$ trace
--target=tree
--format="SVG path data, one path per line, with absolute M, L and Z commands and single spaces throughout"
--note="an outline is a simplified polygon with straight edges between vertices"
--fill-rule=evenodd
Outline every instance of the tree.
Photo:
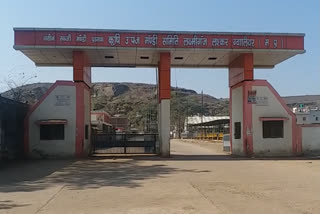
M 6 84 L 7 89 L 10 93 L 10 99 L 20 102 L 26 101 L 23 99 L 26 93 L 26 89 L 24 86 L 30 82 L 31 80 L 36 78 L 38 76 L 35 74 L 27 74 L 23 72 L 15 74 L 16 73 L 11 70 L 11 71 L 8 76 L 4 81 L 5 86 Z

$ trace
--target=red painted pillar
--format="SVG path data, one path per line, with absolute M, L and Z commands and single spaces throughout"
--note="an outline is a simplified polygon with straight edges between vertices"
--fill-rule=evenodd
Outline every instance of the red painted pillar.
M 158 70 L 159 84 L 159 102 L 161 102 L 161 100 L 168 99 L 170 99 L 171 95 L 171 87 L 170 74 L 171 62 L 170 53 L 160 53 L 160 58 Z
M 253 64 L 253 54 L 251 53 L 244 53 L 246 54 L 242 54 L 232 61 L 229 66 L 229 87 L 231 87 L 243 81 L 248 80 L 250 80 L 249 81 L 254 79 Z
M 160 150 L 161 156 L 166 157 L 170 157 L 170 107 L 171 87 L 170 76 L 171 58 L 170 53 L 160 53 L 160 58 L 158 66 L 158 78 L 159 112 L 158 122 L 159 130 L 159 134 Z
M 89 61 L 87 56 L 85 52 L 79 51 L 73 51 L 73 77 L 76 87 L 76 135 L 75 150 L 75 154 L 78 158 L 86 155 L 88 151 L 90 144 L 90 123 L 91 101 L 90 93 L 91 81 L 91 69 Z M 88 129 L 87 131 L 89 136 L 85 137 L 85 130 Z
M 241 132 L 243 146 L 243 150 L 244 154 L 249 155 L 253 155 L 253 148 L 252 125 L 252 104 L 248 103 L 248 94 L 252 88 L 252 81 L 254 76 L 253 61 L 253 53 L 246 53 L 242 54 L 230 63 L 229 68 L 229 76 L 230 98 L 230 105 L 229 111 L 230 117 L 230 137 L 231 149 L 232 147 L 232 140 L 234 131 L 233 122 L 238 122 L 233 120 L 232 109 L 236 107 L 234 107 L 232 101 L 232 90 L 239 86 L 242 86 L 242 105 L 243 115 L 241 127 L 242 127 L 242 134 Z

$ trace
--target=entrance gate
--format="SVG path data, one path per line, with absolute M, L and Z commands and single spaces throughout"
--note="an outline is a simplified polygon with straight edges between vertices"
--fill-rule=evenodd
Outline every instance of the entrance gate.
M 53 155 L 65 153 L 67 142 L 72 142 L 75 147 L 68 147 L 68 154 L 73 154 L 79 157 L 87 154 L 90 147 L 90 109 L 91 67 L 148 67 L 157 68 L 158 122 L 159 144 L 158 152 L 164 157 L 170 157 L 170 108 L 171 88 L 170 73 L 172 67 L 187 68 L 229 68 L 230 106 L 230 141 L 232 153 L 237 155 L 268 154 L 283 152 L 287 155 L 301 153 L 302 131 L 296 124 L 296 118 L 276 91 L 266 80 L 254 80 L 254 68 L 272 68 L 276 65 L 298 54 L 304 53 L 304 34 L 289 33 L 213 32 L 158 31 L 148 31 L 84 29 L 26 28 L 15 28 L 14 48 L 20 51 L 28 57 L 38 66 L 73 66 L 73 82 L 58 81 L 49 89 L 47 94 L 27 114 L 24 139 L 24 149 L 26 154 L 30 153 L 33 149 L 44 150 Z M 129 135 L 109 137 L 98 136 L 94 144 L 96 149 L 104 146 L 109 149 L 116 147 L 123 148 L 123 152 L 131 152 L 131 147 L 149 148 L 152 140 L 135 140 Z M 60 140 L 49 145 L 41 143 L 38 135 L 39 131 L 39 122 L 58 122 L 65 127 L 67 134 L 63 144 Z M 271 136 L 262 136 L 264 126 L 271 132 L 272 127 L 268 126 L 269 121 L 275 121 L 281 125 L 284 135 L 280 144 Z M 41 110 L 36 109 L 41 106 Z
M 123 133 L 119 134 L 92 134 L 92 154 L 155 154 L 156 150 L 157 134 L 128 134 Z

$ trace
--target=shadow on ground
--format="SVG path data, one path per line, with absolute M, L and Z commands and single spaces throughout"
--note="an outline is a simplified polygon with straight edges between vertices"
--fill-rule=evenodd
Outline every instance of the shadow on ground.
M 285 160 L 290 161 L 290 160 L 294 161 L 297 160 L 319 160 L 320 156 L 299 156 L 291 157 L 285 156 L 281 157 L 270 157 L 266 156 L 266 157 L 261 156 L 257 157 L 247 157 L 231 155 L 225 155 L 221 154 L 217 155 L 191 155 L 173 154 L 175 155 L 170 155 L 172 156 L 168 158 L 164 158 L 157 156 L 158 157 L 142 156 L 137 156 L 131 157 L 135 160 L 139 160 L 160 161 L 249 161 L 264 160 L 269 161 L 267 160 L 273 161 L 280 160 L 278 161 Z
M 57 185 L 63 186 L 66 188 L 74 190 L 81 190 L 91 188 L 99 188 L 107 186 L 134 188 L 140 187 L 142 180 L 162 177 L 170 174 L 183 172 L 196 173 L 208 172 L 209 171 L 191 170 L 184 170 L 167 166 L 162 164 L 142 165 L 141 162 L 133 159 L 121 159 L 114 160 L 113 159 L 93 159 L 74 161 L 69 160 L 65 161 L 59 160 L 41 160 L 18 164 L 12 167 L 8 167 L 1 171 L 0 184 L 0 192 L 15 192 L 19 191 L 28 192 L 45 189 Z
M 162 158 L 158 156 L 136 156 L 122 158 L 118 157 L 114 159 L 110 157 L 99 157 L 82 160 L 45 160 L 29 161 L 10 164 L 5 167 L 0 168 L 0 192 L 28 192 L 40 190 L 55 186 L 61 186 L 73 190 L 93 189 L 108 186 L 132 188 L 136 188 L 142 186 L 142 181 L 146 179 L 159 178 L 175 173 L 205 173 L 210 171 L 202 171 L 195 169 L 188 170 L 171 167 L 164 163 L 168 161 L 229 161 L 272 160 L 313 160 L 318 158 L 297 157 L 261 158 L 246 158 L 227 155 L 189 155 L 175 154 L 170 158 Z M 19 206 L 12 203 L 6 204 L 1 203 L 1 209 L 12 206 Z
M 0 211 L 2 210 L 13 209 L 11 208 L 22 207 L 28 206 L 31 204 L 17 204 L 15 203 L 11 200 L 2 200 L 4 201 L 0 201 Z

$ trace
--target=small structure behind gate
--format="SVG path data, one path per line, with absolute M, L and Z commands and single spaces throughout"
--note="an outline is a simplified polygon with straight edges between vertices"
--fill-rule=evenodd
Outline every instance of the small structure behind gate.
M 158 134 L 131 134 L 123 133 L 119 134 L 113 133 L 109 134 L 92 134 L 92 154 L 156 154 L 156 145 Z

